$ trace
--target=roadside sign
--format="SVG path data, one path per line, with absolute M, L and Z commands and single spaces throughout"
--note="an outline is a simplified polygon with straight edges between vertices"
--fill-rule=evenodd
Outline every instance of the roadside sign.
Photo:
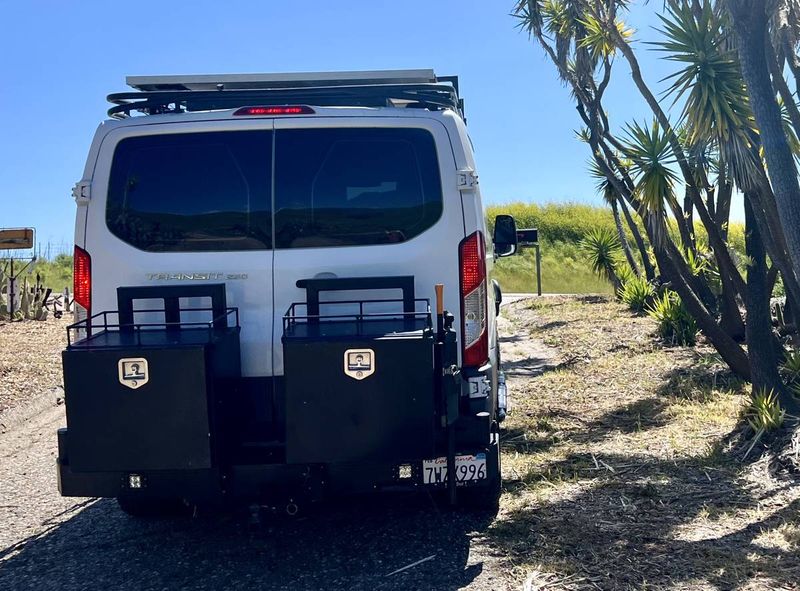
M 34 228 L 13 228 L 11 229 L 0 229 L 0 250 L 11 249 L 31 249 L 34 245 Z

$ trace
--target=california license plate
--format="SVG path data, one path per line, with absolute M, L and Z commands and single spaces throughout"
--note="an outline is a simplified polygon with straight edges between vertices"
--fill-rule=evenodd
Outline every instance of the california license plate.
M 455 457 L 455 464 L 456 482 L 463 482 L 486 479 L 486 455 L 482 453 L 474 455 L 460 455 Z M 447 482 L 447 461 L 446 457 L 441 457 L 435 459 L 423 461 L 423 484 L 439 484 Z

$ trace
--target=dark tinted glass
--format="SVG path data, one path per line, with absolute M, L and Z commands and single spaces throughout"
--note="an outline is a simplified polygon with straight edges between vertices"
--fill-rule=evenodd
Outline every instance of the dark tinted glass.
M 142 136 L 123 140 L 117 145 L 111 170 L 106 216 L 107 224 L 111 232 L 129 244 L 148 251 L 202 251 L 270 249 L 271 245 L 270 191 L 271 187 L 271 132 L 245 131 Z
M 276 140 L 275 193 L 275 227 L 277 248 L 296 248 L 397 243 L 409 240 L 432 226 L 440 217 L 442 210 L 442 191 L 434 139 L 428 131 L 417 129 L 302 129 L 277 131 Z

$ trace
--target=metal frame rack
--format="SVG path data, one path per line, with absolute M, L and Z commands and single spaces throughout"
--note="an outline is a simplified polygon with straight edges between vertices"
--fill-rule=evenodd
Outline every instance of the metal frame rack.
M 155 114 L 228 109 L 251 106 L 309 105 L 322 107 L 333 106 L 400 107 L 435 110 L 452 109 L 464 117 L 464 102 L 458 95 L 458 76 L 437 77 L 432 70 L 389 70 L 386 71 L 274 74 L 206 75 L 190 76 L 132 76 L 125 80 L 135 91 L 108 94 L 107 100 L 115 105 L 108 110 L 109 117 L 120 119 L 132 116 L 134 111 L 150 115 Z

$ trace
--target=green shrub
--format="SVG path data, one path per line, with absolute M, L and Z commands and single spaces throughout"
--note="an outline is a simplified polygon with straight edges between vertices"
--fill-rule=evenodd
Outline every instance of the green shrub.
M 50 260 L 43 259 L 37 260 L 31 271 L 32 275 L 39 274 L 43 284 L 57 292 L 61 292 L 66 287 L 72 289 L 73 259 L 72 255 L 61 254 Z
M 490 236 L 495 216 L 499 214 L 509 214 L 514 216 L 519 228 L 537 228 L 542 249 L 542 275 L 543 291 L 550 293 L 613 293 L 613 287 L 593 273 L 585 256 L 577 246 L 593 229 L 604 228 L 616 234 L 616 229 L 611 209 L 605 206 L 594 206 L 576 202 L 554 203 L 526 203 L 518 201 L 488 206 L 486 213 Z M 498 279 L 505 291 L 535 291 L 533 250 L 529 249 L 518 256 L 504 258 L 498 261 L 493 276 Z M 728 227 L 728 242 L 740 270 L 745 271 L 744 228 L 742 223 L 730 223 Z M 707 250 L 708 236 L 699 221 L 693 229 L 700 249 Z M 639 255 L 626 224 L 624 230 L 634 249 L 634 256 L 639 260 Z M 678 233 L 674 220 L 669 220 L 670 232 L 677 237 Z M 646 238 L 646 234 L 640 225 L 641 234 Z
M 588 258 L 589 266 L 595 274 L 611 282 L 616 290 L 621 286 L 617 274 L 617 268 L 620 264 L 621 246 L 615 230 L 600 227 L 590 230 L 581 242 L 581 248 Z
M 658 333 L 661 338 L 670 343 L 680 345 L 695 345 L 698 329 L 695 321 L 683 304 L 678 294 L 670 290 L 666 290 L 660 297 L 656 296 L 651 304 L 645 307 L 648 314 L 658 322 Z
M 624 287 L 626 283 L 633 279 L 637 277 L 631 268 L 630 265 L 621 263 L 616 266 L 616 270 L 617 276 L 622 286 Z
M 755 434 L 750 446 L 745 454 L 745 458 L 764 434 L 777 429 L 781 427 L 784 421 L 786 413 L 780 404 L 777 394 L 772 390 L 762 389 L 751 393 L 749 401 L 744 413 L 746 419 L 749 425 Z
M 632 310 L 638 313 L 642 313 L 653 301 L 655 295 L 655 291 L 651 283 L 644 278 L 634 276 L 628 280 L 623 282 L 623 286 L 620 295 L 620 299 Z
M 785 375 L 787 382 L 791 383 L 800 381 L 800 351 L 796 350 L 788 351 L 781 366 L 782 372 Z
M 548 203 L 544 204 L 534 203 L 513 202 L 507 204 L 488 206 L 487 211 L 487 219 L 491 230 L 496 214 L 509 214 L 515 217 L 518 228 L 538 228 L 541 241 L 577 243 L 591 230 L 601 227 L 614 231 L 615 227 L 613 216 L 610 208 L 574 203 Z

